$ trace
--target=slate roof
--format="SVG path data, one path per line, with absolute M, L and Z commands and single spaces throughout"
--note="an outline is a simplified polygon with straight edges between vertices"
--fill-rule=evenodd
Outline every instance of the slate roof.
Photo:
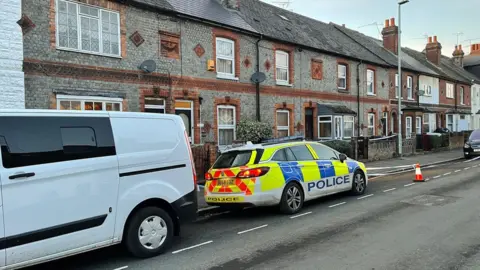
M 218 1 L 214 0 L 159 0 L 162 1 L 167 1 L 177 12 L 206 20 L 212 21 L 245 30 L 252 32 L 257 33 L 257 31 L 239 16 L 238 12 L 224 8 Z M 156 1 L 154 0 L 141 0 L 144 1 Z
M 249 24 L 259 32 L 270 38 L 304 46 L 353 58 L 358 59 L 384 66 L 388 65 L 385 61 L 356 43 L 351 41 L 349 38 L 340 32 L 331 25 L 313 19 L 257 0 L 240 0 L 240 16 Z M 286 20 L 279 16 L 283 16 L 288 19 Z
M 464 66 L 468 67 L 469 66 L 473 66 L 480 65 L 480 55 L 468 55 L 464 57 Z
M 331 114 L 347 114 L 356 115 L 357 113 L 344 105 L 332 104 L 317 103 L 317 108 L 319 108 L 319 114 L 321 110 L 323 112 L 322 115 L 325 115 L 325 112 L 327 112 Z
M 174 10 L 173 6 L 168 3 L 167 0 L 134 0 L 131 2 L 135 2 L 139 4 L 146 5 L 151 7 L 168 11 L 174 11 Z

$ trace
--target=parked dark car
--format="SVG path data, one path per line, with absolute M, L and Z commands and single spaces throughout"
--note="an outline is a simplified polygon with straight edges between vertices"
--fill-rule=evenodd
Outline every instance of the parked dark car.
M 480 129 L 477 129 L 472 132 L 467 141 L 466 141 L 463 149 L 465 158 L 468 159 L 473 157 L 474 156 L 479 156 L 480 154 Z

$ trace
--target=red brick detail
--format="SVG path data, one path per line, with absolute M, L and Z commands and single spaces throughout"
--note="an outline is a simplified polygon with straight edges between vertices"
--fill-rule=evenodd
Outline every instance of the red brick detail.
M 318 59 L 312 59 L 311 62 L 311 69 L 312 79 L 318 80 L 322 80 L 323 78 L 323 61 Z
M 180 47 L 180 35 L 173 33 L 163 31 L 159 31 L 160 37 L 160 55 L 163 57 L 175 59 L 180 59 L 181 48 Z
M 171 114 L 175 114 L 175 100 L 187 100 L 193 102 L 193 120 L 192 124 L 194 128 L 194 135 L 193 142 L 196 144 L 200 143 L 200 139 L 201 133 L 200 127 L 198 126 L 200 118 L 200 111 L 199 92 L 195 90 L 189 90 L 185 89 L 172 91 L 173 95 L 173 99 L 169 97 L 169 93 L 168 89 L 160 89 L 153 87 L 140 87 L 139 90 L 140 98 L 139 96 L 140 111 L 143 112 L 145 111 L 145 97 L 154 97 L 161 98 L 165 99 L 165 112 Z
M 119 12 L 120 20 L 121 57 L 126 57 L 127 41 L 126 32 L 126 6 L 119 3 L 107 0 L 76 0 L 78 2 L 107 9 Z M 56 49 L 56 15 L 55 4 L 56 0 L 50 0 L 49 17 L 50 45 L 51 49 Z
M 194 48 L 195 49 L 193 49 L 196 54 L 198 57 L 202 57 L 204 55 L 205 51 L 205 50 L 199 42 Z
M 138 31 L 136 31 L 130 36 L 130 40 L 134 43 L 134 45 L 137 47 L 144 43 L 145 40 L 144 39 Z
M 337 87 L 338 85 L 338 66 L 341 65 L 345 65 L 347 70 L 346 86 L 346 89 L 338 89 L 338 91 L 342 92 L 346 92 L 350 91 L 351 79 L 350 80 L 351 75 L 351 71 L 350 66 L 348 60 L 344 59 L 337 58 L 337 64 L 336 68 L 337 72 L 336 74 L 337 78 Z
M 384 48 L 394 53 L 395 54 L 397 54 L 398 50 L 398 28 L 395 24 L 395 20 L 396 19 L 392 18 L 389 20 L 385 20 L 385 26 L 382 31 L 383 40 L 383 44 Z
M 17 21 L 17 24 L 21 27 L 22 31 L 22 34 L 25 35 L 29 32 L 34 28 L 37 26 L 32 22 L 32 21 L 26 14 L 22 14 L 22 15 L 21 19 Z
M 277 50 L 282 51 L 288 53 L 289 57 L 289 66 L 288 70 L 289 74 L 289 83 L 292 84 L 294 83 L 294 46 L 278 43 L 274 43 L 273 46 L 274 53 L 273 58 L 273 65 L 274 79 L 276 82 L 276 52 Z
M 417 100 L 417 91 L 420 87 L 418 84 L 418 75 L 411 72 L 403 71 L 402 69 L 402 76 L 401 85 L 402 83 L 401 91 L 402 99 L 404 100 L 408 100 L 407 81 L 407 77 L 412 77 L 412 96 L 413 100 Z M 392 99 L 397 99 L 396 94 L 396 90 L 395 86 L 396 82 L 395 80 L 395 76 L 398 72 L 398 69 L 390 69 L 389 76 L 389 86 L 388 84 L 389 92 L 389 98 Z
M 472 44 L 471 46 L 470 55 L 480 55 L 480 43 L 476 43 L 478 44 Z
M 276 103 L 274 109 L 274 136 L 276 137 L 278 136 L 277 129 L 277 110 L 285 110 L 289 111 L 289 130 L 290 136 L 294 136 L 295 134 L 295 130 L 296 126 L 294 114 L 295 112 L 295 108 L 294 104 L 288 104 L 285 102 L 283 103 Z
M 217 106 L 222 105 L 230 105 L 235 107 L 235 116 L 236 124 L 238 124 L 240 120 L 241 108 L 241 104 L 240 99 L 237 99 L 228 97 L 220 98 L 216 97 L 214 101 L 213 127 L 212 128 L 214 132 L 214 141 L 218 143 L 218 125 L 217 110 Z
M 223 29 L 217 28 L 212 28 L 213 54 L 213 59 L 216 63 L 216 38 L 222 38 L 229 39 L 234 41 L 234 47 L 235 61 L 234 65 L 235 69 L 235 77 L 240 77 L 240 44 L 240 40 L 239 35 L 234 32 Z
M 302 113 L 303 111 L 303 116 L 301 121 L 304 128 L 306 127 L 305 118 L 305 111 L 308 107 L 309 108 L 313 109 L 313 138 L 318 138 L 318 126 L 317 109 L 316 102 L 312 101 L 310 102 L 304 102 L 303 104 L 303 108 Z M 306 132 L 304 132 L 304 135 L 306 135 Z
M 168 87 L 170 79 L 172 80 L 172 86 L 184 89 L 195 89 L 219 92 L 230 92 L 255 94 L 255 85 L 248 83 L 241 83 L 222 80 L 200 78 L 184 76 L 182 77 L 173 75 L 169 78 L 166 74 L 155 72 L 149 74 L 145 74 L 139 71 L 133 71 L 126 70 L 66 63 L 45 61 L 27 58 L 24 61 L 24 71 L 26 75 L 41 76 L 47 76 L 44 74 L 55 74 L 55 77 L 64 78 L 69 78 L 83 80 L 93 80 L 109 82 L 135 84 L 147 86 L 163 86 Z M 261 85 L 261 95 L 305 98 L 309 99 L 338 100 L 340 99 L 346 102 L 357 102 L 357 97 L 354 95 L 346 95 L 338 93 L 331 93 L 326 90 L 315 90 L 299 88 L 290 88 Z M 389 104 L 389 100 L 378 98 L 369 98 L 361 97 L 359 101 L 380 104 Z M 141 73 L 141 79 L 138 78 Z
M 371 65 L 367 65 L 367 68 L 365 72 L 365 85 L 367 82 L 367 71 L 370 70 L 374 72 L 374 93 L 372 94 L 376 95 L 378 93 L 378 89 L 379 85 L 377 81 L 377 70 L 375 66 Z

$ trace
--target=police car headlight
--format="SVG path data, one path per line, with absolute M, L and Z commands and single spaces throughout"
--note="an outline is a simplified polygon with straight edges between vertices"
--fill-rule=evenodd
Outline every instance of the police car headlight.
M 469 148 L 470 146 L 471 145 L 467 142 L 464 144 L 464 148 Z

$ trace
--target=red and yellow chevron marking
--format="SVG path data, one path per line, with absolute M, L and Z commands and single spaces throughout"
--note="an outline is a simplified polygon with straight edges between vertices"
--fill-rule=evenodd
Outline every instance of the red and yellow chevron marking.
M 252 195 L 254 192 L 256 179 L 255 178 L 247 179 L 240 179 L 238 178 L 234 180 L 234 185 L 228 185 L 226 186 L 222 185 L 216 180 L 207 181 L 205 185 L 205 195 L 206 193 L 207 188 L 210 193 L 245 193 L 246 196 Z

